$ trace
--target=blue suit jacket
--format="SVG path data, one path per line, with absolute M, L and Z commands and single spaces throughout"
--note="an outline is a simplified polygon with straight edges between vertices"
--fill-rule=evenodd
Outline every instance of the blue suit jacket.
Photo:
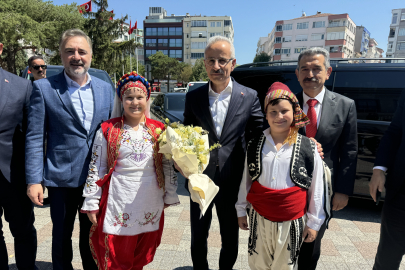
M 184 125 L 190 125 L 199 126 L 208 131 L 209 144 L 212 145 L 218 142 L 221 144 L 221 148 L 213 150 L 210 154 L 210 158 L 209 163 L 204 173 L 214 180 L 217 165 L 220 171 L 220 179 L 221 183 L 215 183 L 221 187 L 221 185 L 226 185 L 228 199 L 233 202 L 233 207 L 236 202 L 240 184 L 242 178 L 244 167 L 246 147 L 248 141 L 255 136 L 261 134 L 263 127 L 263 115 L 258 97 L 257 92 L 238 83 L 232 77 L 233 83 L 233 87 L 230 102 L 220 139 L 217 137 L 215 128 L 209 106 L 209 87 L 208 83 L 186 94 L 186 98 L 184 116 Z
M 74 108 L 63 72 L 54 76 L 36 81 L 32 92 L 28 116 L 28 124 L 26 140 L 26 179 L 28 184 L 41 183 L 43 180 L 46 186 L 59 187 L 78 187 L 85 183 L 88 171 L 92 144 L 95 133 L 102 122 L 108 120 L 112 110 L 114 94 L 109 84 L 93 76 L 91 78 L 91 87 L 93 92 L 94 110 L 91 127 L 88 133 Z M 46 146 L 43 144 L 46 138 Z
M 28 108 L 32 87 L 31 82 L 8 72 L 0 68 L 0 147 L 1 151 L 0 158 L 0 171 L 7 180 L 11 182 L 25 182 L 24 163 L 24 150 Z

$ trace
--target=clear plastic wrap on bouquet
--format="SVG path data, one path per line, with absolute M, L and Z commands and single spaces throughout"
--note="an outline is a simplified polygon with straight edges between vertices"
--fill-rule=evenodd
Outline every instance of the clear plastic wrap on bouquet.
M 201 127 L 193 127 L 180 125 L 178 128 L 169 126 L 159 139 L 160 143 L 160 148 L 159 153 L 165 154 L 165 157 L 172 158 L 181 169 L 183 173 L 189 180 L 188 185 L 192 200 L 199 204 L 202 216 L 204 215 L 208 207 L 219 190 L 219 187 L 206 175 L 202 173 L 208 165 L 210 156 L 209 152 L 210 150 L 208 139 L 208 135 L 203 133 Z

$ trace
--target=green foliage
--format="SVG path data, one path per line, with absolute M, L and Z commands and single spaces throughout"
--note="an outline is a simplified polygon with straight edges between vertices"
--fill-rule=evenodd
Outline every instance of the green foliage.
M 19 52 L 25 49 L 48 49 L 55 52 L 58 52 L 59 39 L 63 31 L 73 28 L 82 28 L 84 21 L 84 17 L 79 13 L 75 3 L 68 5 L 56 6 L 50 1 L 44 2 L 40 0 L 1 0 L 0 9 L 0 23 L 1 27 L 0 36 L 0 42 L 4 44 L 4 48 L 3 53 L 0 59 L 0 65 L 5 69 L 13 73 L 17 73 L 17 65 L 19 69 L 25 60 L 25 53 Z
M 162 80 L 163 79 L 168 79 L 168 80 L 172 79 L 177 78 L 179 71 L 179 69 L 180 65 L 178 60 L 174 58 L 170 58 L 169 56 L 163 54 L 163 52 L 159 51 L 157 53 L 148 57 L 151 64 L 152 72 L 152 77 L 158 79 Z M 167 85 L 167 89 L 169 89 L 169 85 Z
M 262 52 L 259 54 L 255 55 L 253 62 L 253 63 L 262 62 L 269 62 L 271 57 L 267 53 L 263 52 Z
M 181 82 L 183 85 L 191 81 L 192 69 L 191 65 L 183 62 L 179 63 L 178 69 L 173 77 L 174 78 L 179 82 Z
M 190 81 L 207 81 L 209 80 L 205 67 L 203 58 L 196 60 L 195 64 L 192 68 L 192 75 L 190 79 Z
M 127 73 L 133 71 L 137 71 L 138 75 L 139 74 L 143 76 L 145 75 L 145 66 L 138 61 L 138 71 L 137 68 L 136 62 L 136 58 L 133 54 L 132 57 L 132 67 L 130 67 L 130 63 L 131 63 L 129 54 L 127 55 L 122 63 L 124 64 L 124 72 Z M 114 76 L 114 71 L 116 74 L 117 81 L 120 77 L 124 76 L 123 75 L 122 70 L 122 64 L 121 66 L 117 66 L 116 69 L 111 71 L 110 75 Z

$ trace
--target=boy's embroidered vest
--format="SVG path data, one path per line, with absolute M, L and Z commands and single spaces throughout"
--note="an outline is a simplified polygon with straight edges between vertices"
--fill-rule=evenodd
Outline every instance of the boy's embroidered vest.
M 102 129 L 104 137 L 107 141 L 107 155 L 108 173 L 104 177 L 97 181 L 97 185 L 101 186 L 108 180 L 115 168 L 120 149 L 122 136 L 121 136 L 124 124 L 123 125 L 124 117 L 119 117 L 108 120 L 100 125 Z M 153 156 L 156 174 L 159 188 L 164 190 L 165 186 L 165 182 L 162 162 L 163 158 L 163 154 L 159 154 L 159 144 L 157 141 L 159 134 L 156 133 L 156 128 L 160 128 L 164 131 L 164 126 L 162 123 L 145 117 L 146 119 L 145 124 L 148 128 L 148 132 L 153 138 Z
M 313 169 L 314 169 L 314 155 L 316 148 L 315 143 L 308 138 L 298 134 L 297 137 L 297 141 L 293 147 L 292 156 L 290 166 L 290 173 L 291 179 L 295 185 L 307 189 L 311 186 Z M 262 150 L 267 137 L 263 133 L 262 135 L 253 139 L 248 143 L 247 152 L 247 162 L 249 170 L 249 173 L 253 181 L 258 179 L 262 172 Z

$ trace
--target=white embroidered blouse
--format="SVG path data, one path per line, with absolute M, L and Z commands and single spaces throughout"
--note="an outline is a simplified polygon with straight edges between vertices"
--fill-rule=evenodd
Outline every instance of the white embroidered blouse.
M 177 176 L 174 171 L 172 162 L 163 157 L 163 168 L 165 179 L 165 193 L 159 188 L 156 175 L 153 156 L 153 146 L 152 135 L 149 134 L 145 125 L 142 122 L 137 132 L 130 126 L 124 125 L 117 163 L 111 177 L 108 193 L 107 206 L 103 228 L 104 233 L 116 235 L 135 235 L 146 232 L 155 231 L 159 229 L 159 221 L 165 204 L 174 205 L 179 204 L 179 199 L 176 192 L 177 188 Z M 82 208 L 83 211 L 98 211 L 102 190 L 95 182 L 107 174 L 107 142 L 100 127 L 96 134 L 93 146 L 92 158 L 90 163 L 88 176 L 83 193 L 85 199 Z

